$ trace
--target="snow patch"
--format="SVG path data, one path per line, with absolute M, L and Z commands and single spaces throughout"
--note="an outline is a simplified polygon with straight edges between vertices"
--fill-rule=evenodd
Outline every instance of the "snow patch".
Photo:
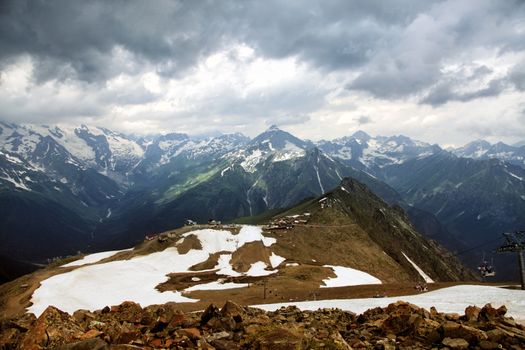
M 222 290 L 239 288 L 243 288 L 248 286 L 248 284 L 246 283 L 231 283 L 233 282 L 224 283 L 221 281 L 213 281 L 208 283 L 202 284 L 200 284 L 184 289 L 184 292 L 189 292 L 201 290 Z
M 261 261 L 258 261 L 258 262 L 251 264 L 251 266 L 249 270 L 244 275 L 256 277 L 261 276 L 265 276 L 273 274 L 279 272 L 276 270 L 272 271 L 268 270 L 266 270 L 267 264 Z
M 61 266 L 62 267 L 83 266 L 81 265 L 91 264 L 97 262 L 115 255 L 118 253 L 126 251 L 130 251 L 134 248 L 130 248 L 130 249 L 119 250 L 102 252 L 98 253 L 90 254 L 85 256 L 81 259 L 71 262 Z
M 407 260 L 408 260 L 417 271 L 427 284 L 428 283 L 434 283 L 434 281 L 418 266 L 403 252 L 402 253 Z
M 381 298 L 346 299 L 313 301 L 258 305 L 252 306 L 269 311 L 274 311 L 284 306 L 294 305 L 303 310 L 316 310 L 322 308 L 336 308 L 360 314 L 369 309 L 377 307 L 385 307 L 392 303 L 401 300 L 411 303 L 428 310 L 433 306 L 440 312 L 463 314 L 466 307 L 472 305 L 481 307 L 490 302 L 495 308 L 505 304 L 508 310 L 507 315 L 516 319 L 525 320 L 525 303 L 523 303 L 523 291 L 507 289 L 489 286 L 471 285 L 460 285 L 441 289 L 426 293 L 416 295 Z
M 339 266 L 327 265 L 323 265 L 323 267 L 327 267 L 332 269 L 337 276 L 334 278 L 329 278 L 322 281 L 326 284 L 319 287 L 324 288 L 337 287 L 350 286 L 360 285 L 367 284 L 381 284 L 381 281 L 375 277 L 365 272 L 347 267 Z
M 256 171 L 256 167 L 263 159 L 263 154 L 261 150 L 257 149 L 244 159 L 244 161 L 240 164 L 246 172 L 252 173 Z
M 41 286 L 34 292 L 31 299 L 32 305 L 28 310 L 38 316 L 43 312 L 48 305 L 53 305 L 71 314 L 78 309 L 96 310 L 108 305 L 117 305 L 127 300 L 134 301 L 144 306 L 169 302 L 195 302 L 199 300 L 184 297 L 179 291 L 160 292 L 155 288 L 160 284 L 166 282 L 170 273 L 188 273 L 191 266 L 206 261 L 210 254 L 222 252 L 233 252 L 248 242 L 261 241 L 267 248 L 276 242 L 276 239 L 262 236 L 262 228 L 253 226 L 243 226 L 239 233 L 235 235 L 228 231 L 207 229 L 187 232 L 182 237 L 193 235 L 199 239 L 202 249 L 193 249 L 184 254 L 179 254 L 177 248 L 170 247 L 162 251 L 143 256 L 137 256 L 128 260 L 113 261 L 105 263 L 82 266 L 72 271 L 53 276 L 41 282 Z M 217 265 L 218 272 L 233 275 L 240 275 L 230 266 L 231 254 L 222 254 Z M 261 270 L 260 264 L 256 263 L 250 270 L 254 274 Z M 95 258 L 88 257 L 88 261 Z
M 276 268 L 278 266 L 284 261 L 286 260 L 285 258 L 277 255 L 273 252 L 269 258 L 272 268 Z

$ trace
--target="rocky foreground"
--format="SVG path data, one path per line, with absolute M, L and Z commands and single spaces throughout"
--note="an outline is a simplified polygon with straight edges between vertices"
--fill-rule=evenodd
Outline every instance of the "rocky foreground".
M 316 311 L 302 311 L 294 307 L 281 308 L 273 313 L 228 302 L 220 309 L 211 304 L 204 312 L 185 314 L 177 310 L 176 303 L 144 307 L 132 302 L 125 302 L 118 306 L 109 307 L 93 312 L 82 310 L 76 311 L 72 316 L 53 307 L 48 307 L 39 318 L 29 314 L 0 321 L 0 349 L 68 349 L 72 350 L 95 349 L 170 349 L 189 348 L 226 350 L 237 349 L 358 349 L 525 349 L 525 328 L 507 316 L 505 306 L 495 309 L 489 304 L 482 308 L 468 306 L 464 315 L 439 313 L 433 308 L 429 311 L 405 302 L 394 303 L 385 308 L 371 309 L 360 315 L 336 309 L 323 309 Z

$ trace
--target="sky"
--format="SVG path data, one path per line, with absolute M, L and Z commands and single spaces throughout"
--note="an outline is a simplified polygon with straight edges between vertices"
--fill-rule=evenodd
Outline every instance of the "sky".
M 315 140 L 347 136 L 362 129 L 372 135 L 404 135 L 445 146 L 462 145 L 474 139 L 512 143 L 525 139 L 525 2 L 520 0 L 451 0 L 447 1 L 411 0 L 358 0 L 170 1 L 138 1 L 1 0 L 0 5 L 0 120 L 18 123 L 94 125 L 134 134 L 185 132 L 193 135 L 240 132 L 252 137 L 275 124 L 299 137 Z

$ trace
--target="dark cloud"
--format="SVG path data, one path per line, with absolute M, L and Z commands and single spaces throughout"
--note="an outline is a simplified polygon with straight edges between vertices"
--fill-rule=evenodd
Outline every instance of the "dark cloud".
M 354 120 L 361 126 L 362 125 L 368 124 L 372 122 L 372 118 L 368 116 L 364 115 L 362 116 L 360 116 Z
M 525 62 L 521 62 L 520 64 L 516 65 L 510 74 L 510 79 L 513 84 L 515 88 L 521 91 L 525 91 Z

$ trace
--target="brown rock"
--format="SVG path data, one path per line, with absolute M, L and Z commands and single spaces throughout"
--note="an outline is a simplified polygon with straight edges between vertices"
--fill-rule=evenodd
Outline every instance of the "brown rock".
M 478 318 L 481 310 L 479 307 L 473 306 L 468 306 L 465 310 L 465 319 L 470 322 L 478 321 Z
M 37 319 L 35 315 L 31 313 L 27 313 L 20 315 L 10 321 L 8 326 L 12 328 L 16 328 L 21 331 L 24 332 L 28 331 L 34 324 L 35 323 Z
M 18 344 L 22 335 L 21 331 L 15 328 L 10 328 L 5 330 L 0 333 L 0 349 L 15 349 L 17 344 Z
M 70 315 L 57 309 L 53 306 L 49 306 L 36 321 L 35 323 L 27 333 L 22 341 L 21 348 L 36 349 L 47 347 L 53 347 L 72 342 L 79 339 L 82 335 L 84 333 L 80 327 Z
M 98 338 L 93 338 L 95 339 L 91 339 L 83 340 L 78 342 L 62 345 L 53 349 L 55 350 L 109 350 L 108 344 L 102 340 Z
M 295 350 L 302 349 L 302 342 L 303 338 L 283 328 L 276 328 L 272 330 L 263 334 L 257 339 L 257 343 L 259 344 L 260 350 Z
M 200 321 L 201 325 L 204 325 L 208 323 L 212 318 L 216 318 L 220 317 L 220 312 L 218 308 L 213 304 L 210 304 L 206 310 L 205 310 L 201 316 L 201 320 Z
M 141 334 L 141 332 L 137 329 L 129 327 L 122 327 L 122 328 L 118 333 L 116 336 L 112 337 L 113 338 L 115 343 L 118 344 L 126 344 L 130 343 L 135 340 L 140 338 Z
M 491 321 L 496 320 L 500 318 L 500 316 L 497 309 L 493 308 L 491 304 L 486 304 L 481 310 L 479 316 L 479 320 L 482 321 Z
M 436 343 L 440 341 L 442 337 L 439 331 L 440 327 L 440 323 L 431 319 L 423 319 L 418 325 L 415 331 L 415 335 L 428 340 L 433 343 Z
M 450 338 L 446 337 L 442 342 L 442 344 L 452 349 L 467 349 L 469 345 L 469 344 L 466 340 L 459 338 Z
M 115 318 L 121 322 L 140 323 L 142 319 L 142 309 L 139 304 L 130 301 L 126 301 L 119 305 L 117 311 L 115 311 Z
M 91 313 L 89 310 L 85 310 L 82 309 L 75 311 L 72 316 L 78 322 L 87 322 L 96 318 L 95 314 Z
M 159 348 L 163 347 L 163 343 L 162 339 L 156 338 L 152 340 L 147 344 L 155 348 Z
M 500 348 L 500 345 L 496 342 L 494 342 L 486 340 L 482 340 L 478 345 L 481 349 L 486 350 L 496 349 Z
M 187 336 L 189 339 L 196 340 L 200 338 L 201 336 L 199 329 L 195 328 L 185 328 L 177 331 L 178 334 L 183 336 Z
M 233 350 L 240 349 L 240 344 L 237 342 L 232 341 L 223 339 L 217 339 L 219 340 L 215 340 L 210 344 L 217 350 Z
M 226 316 L 232 317 L 235 319 L 236 317 L 240 317 L 241 322 L 242 320 L 243 315 L 244 317 L 245 312 L 244 308 L 238 304 L 228 300 L 224 305 L 220 312 L 223 317 Z
M 464 339 L 470 343 L 477 343 L 482 340 L 487 340 L 488 338 L 487 334 L 481 330 L 476 328 L 464 325 L 449 321 L 446 321 L 442 326 L 442 332 L 444 337 L 453 338 L 460 338 Z
M 92 329 L 82 335 L 80 338 L 80 339 L 84 340 L 92 338 L 98 337 L 103 334 L 103 333 L 95 329 Z

